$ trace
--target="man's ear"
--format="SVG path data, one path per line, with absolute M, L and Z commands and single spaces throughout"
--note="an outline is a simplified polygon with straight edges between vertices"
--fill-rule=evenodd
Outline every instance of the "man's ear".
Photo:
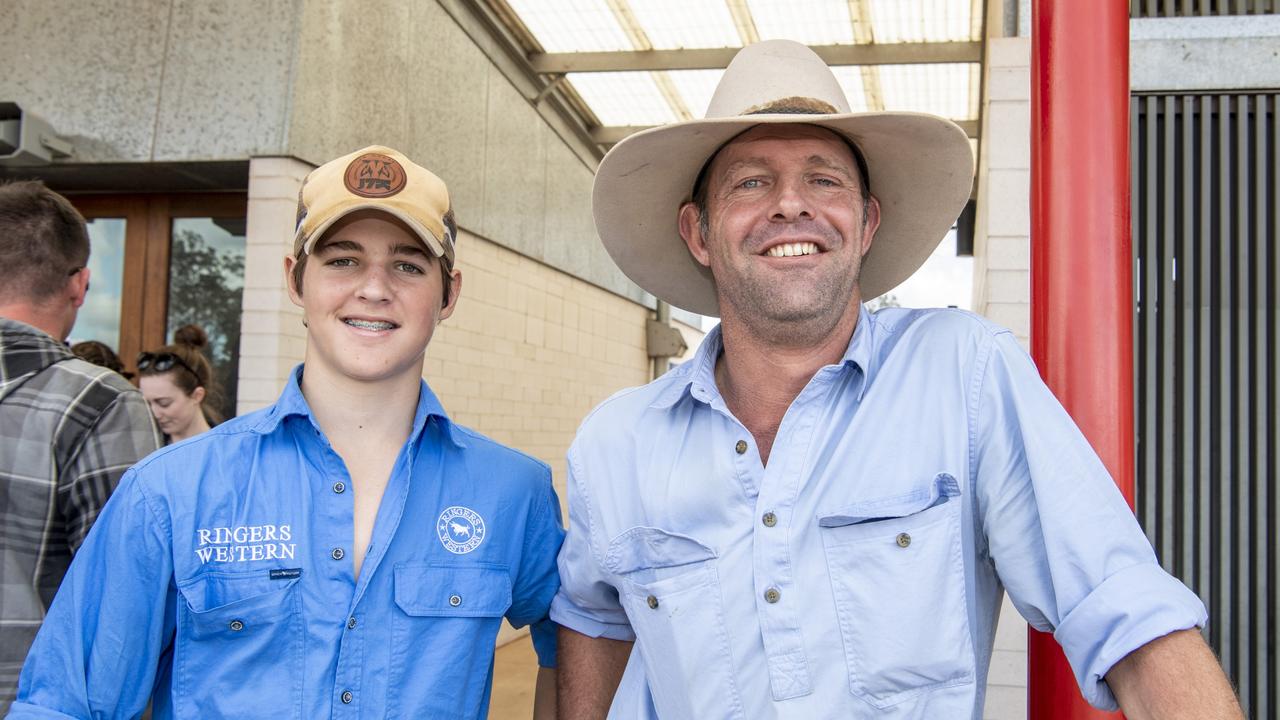
M 439 319 L 443 320 L 451 316 L 456 307 L 461 294 L 462 284 L 462 274 L 460 269 L 456 268 L 450 271 L 451 280 L 449 290 L 449 297 L 445 299 L 445 303 L 441 310 Z
M 881 220 L 880 205 L 877 198 L 870 196 L 866 208 L 866 221 L 863 228 L 862 247 L 861 253 L 864 257 L 869 251 L 872 245 L 874 235 L 877 230 Z
M 301 291 L 295 286 L 294 277 L 294 269 L 298 262 L 298 259 L 292 256 L 285 256 L 284 261 L 284 272 L 288 293 L 291 301 L 298 307 L 303 307 L 302 296 Z
M 68 286 L 70 297 L 74 307 L 78 309 L 82 306 L 86 299 L 90 284 L 90 271 L 88 267 L 84 267 L 71 276 L 69 280 Z
M 701 214 L 696 204 L 692 202 L 686 202 L 681 207 L 679 213 L 679 231 L 691 254 L 700 264 L 710 267 L 709 252 L 706 247 L 706 239 L 702 237 L 701 226 Z

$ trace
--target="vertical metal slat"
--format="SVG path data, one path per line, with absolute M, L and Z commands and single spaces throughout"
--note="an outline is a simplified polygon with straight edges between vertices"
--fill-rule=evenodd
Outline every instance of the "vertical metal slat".
M 1165 567 L 1176 575 L 1182 572 L 1177 566 L 1180 544 L 1175 533 L 1179 509 L 1179 474 L 1175 469 L 1175 439 L 1176 397 L 1174 391 L 1177 352 L 1175 342 L 1177 305 L 1175 301 L 1176 243 L 1175 187 L 1176 109 L 1173 96 L 1163 98 L 1161 143 L 1163 172 L 1157 177 L 1161 196 L 1160 223 L 1154 235 L 1158 256 L 1156 267 L 1159 279 L 1151 294 L 1156 296 L 1154 330 L 1162 340 L 1156 343 L 1159 394 L 1157 404 L 1159 436 L 1158 450 L 1159 464 L 1156 477 L 1159 489 L 1157 503 L 1160 514 L 1160 535 Z
M 1141 284 L 1142 332 L 1141 342 L 1143 368 L 1142 399 L 1145 406 L 1142 449 L 1143 474 L 1145 489 L 1140 498 L 1144 525 L 1162 563 L 1167 556 L 1163 544 L 1158 511 L 1159 479 L 1158 453 L 1160 442 L 1158 418 L 1153 409 L 1158 407 L 1158 373 L 1157 350 L 1159 346 L 1158 327 L 1158 311 L 1155 300 L 1160 283 L 1157 241 L 1158 139 L 1159 120 L 1157 98 L 1148 96 L 1145 100 L 1144 117 L 1146 140 L 1144 150 L 1146 173 L 1142 245 L 1142 280 Z
M 1178 284 L 1180 296 L 1177 308 L 1182 337 L 1177 346 L 1181 359 L 1180 379 L 1179 446 L 1183 455 L 1176 472 L 1181 480 L 1180 534 L 1182 538 L 1181 567 L 1180 577 L 1197 593 L 1200 589 L 1199 565 L 1197 561 L 1198 539 L 1201 530 L 1198 526 L 1197 491 L 1199 484 L 1195 470 L 1198 455 L 1197 434 L 1197 399 L 1196 386 L 1200 371 L 1196 362 L 1198 345 L 1195 323 L 1197 315 L 1197 285 L 1199 277 L 1195 215 L 1195 159 L 1194 142 L 1197 116 L 1193 96 L 1182 96 L 1181 101 L 1180 124 L 1181 178 L 1179 204 L 1182 210 L 1178 259 Z
M 1251 672 L 1255 693 L 1253 712 L 1256 717 L 1273 717 L 1266 694 L 1268 670 L 1266 639 L 1269 622 L 1267 615 L 1269 586 L 1266 571 L 1271 550 L 1264 542 L 1267 524 L 1267 443 L 1268 425 L 1265 413 L 1274 369 L 1267 364 L 1267 208 L 1268 184 L 1265 160 L 1268 154 L 1267 129 L 1268 103 L 1265 95 L 1255 97 L 1253 118 L 1254 136 L 1249 153 L 1254 180 L 1251 269 L 1253 273 L 1251 307 L 1253 326 L 1250 330 L 1252 351 L 1251 366 L 1253 375 L 1251 429 L 1253 455 L 1249 482 L 1253 515 L 1249 534 L 1254 556 L 1250 574 L 1253 579 L 1254 591 L 1252 598 L 1254 626 L 1250 633 L 1252 639 Z
M 1198 389 L 1198 453 L 1196 469 L 1199 510 L 1199 560 L 1201 583 L 1199 591 L 1211 614 L 1210 628 L 1216 627 L 1216 607 L 1212 590 L 1215 564 L 1212 554 L 1213 522 L 1213 451 L 1212 396 L 1214 377 L 1211 352 L 1213 335 L 1212 328 L 1213 317 L 1212 304 L 1213 274 L 1212 195 L 1213 104 L 1211 96 L 1201 96 L 1197 101 L 1198 141 L 1200 159 L 1198 205 L 1200 219 L 1197 255 L 1199 261 L 1197 325 Z M 1216 640 L 1220 633 L 1210 632 L 1211 639 Z
M 1216 478 L 1218 501 L 1218 545 L 1217 572 L 1219 576 L 1217 610 L 1221 632 L 1218 639 L 1218 652 L 1228 674 L 1234 676 L 1237 665 L 1234 652 L 1235 638 L 1233 633 L 1234 597 L 1232 584 L 1231 521 L 1232 515 L 1231 486 L 1232 400 L 1229 377 L 1232 366 L 1230 340 L 1231 314 L 1231 250 L 1229 240 L 1231 233 L 1230 201 L 1231 197 L 1230 97 L 1220 95 L 1218 106 L 1218 177 L 1219 205 L 1217 295 L 1217 315 L 1215 345 L 1218 349 L 1216 378 L 1219 384 L 1217 421 L 1218 438 Z

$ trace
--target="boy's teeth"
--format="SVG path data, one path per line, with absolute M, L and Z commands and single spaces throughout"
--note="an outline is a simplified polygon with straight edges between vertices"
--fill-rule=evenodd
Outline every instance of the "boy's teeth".
M 394 328 L 394 323 L 376 321 L 370 321 L 350 319 L 343 321 L 350 325 L 364 329 L 377 330 L 385 330 Z

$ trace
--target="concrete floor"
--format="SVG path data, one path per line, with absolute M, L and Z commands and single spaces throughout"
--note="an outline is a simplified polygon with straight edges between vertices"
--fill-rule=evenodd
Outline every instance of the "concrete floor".
M 533 700 L 537 668 L 537 660 L 530 640 L 526 635 L 496 649 L 493 685 L 488 720 L 527 720 L 532 717 Z

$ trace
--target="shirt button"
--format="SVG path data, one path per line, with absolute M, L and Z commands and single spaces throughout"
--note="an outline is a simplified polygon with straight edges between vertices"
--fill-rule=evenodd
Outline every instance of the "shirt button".
M 907 533 L 901 533 L 897 535 L 896 540 L 897 545 L 902 548 L 907 548 L 911 543 L 911 536 Z
M 657 609 L 659 606 L 659 601 L 655 596 L 651 595 L 647 597 L 647 602 L 648 606 L 652 609 Z
M 357 621 L 354 616 L 349 618 L 347 622 L 347 629 L 354 629 L 357 625 Z
M 353 694 L 349 691 L 344 691 L 341 696 L 341 701 L 345 704 L 350 704 L 353 700 Z
M 748 443 L 744 440 L 738 440 L 735 446 L 735 450 L 737 454 L 741 455 L 745 453 L 748 448 Z
M 780 600 L 781 594 L 779 590 L 775 588 L 770 588 L 765 591 L 764 596 L 765 602 L 772 604 L 776 603 Z
M 334 493 L 338 494 L 342 494 L 346 487 L 344 482 L 338 481 L 333 484 L 332 489 Z
M 462 598 L 458 595 L 450 595 L 449 603 L 452 607 L 456 607 L 460 606 L 462 602 Z
M 775 514 L 771 512 L 766 512 L 762 517 L 762 523 L 767 527 L 773 527 L 776 525 L 777 519 Z
M 344 558 L 345 554 L 344 550 L 341 547 L 335 548 L 331 551 L 331 557 L 335 560 L 340 560 Z
M 228 627 L 231 631 L 236 632 L 242 631 L 244 628 L 244 624 L 240 619 L 235 619 L 230 622 Z

